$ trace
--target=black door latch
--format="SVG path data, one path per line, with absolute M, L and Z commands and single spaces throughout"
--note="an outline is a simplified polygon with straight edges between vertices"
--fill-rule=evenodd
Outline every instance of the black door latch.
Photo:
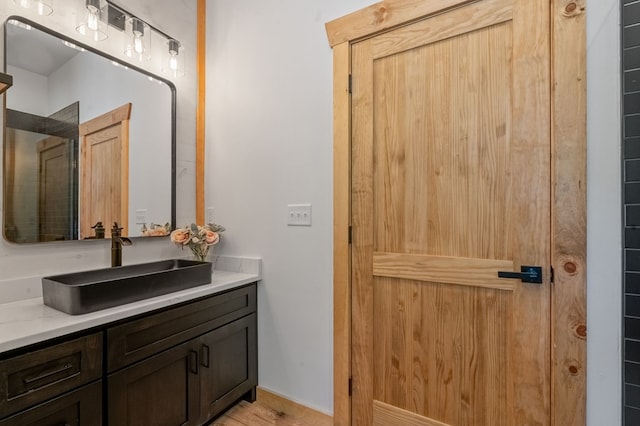
M 542 267 L 536 266 L 521 266 L 521 273 L 506 271 L 498 271 L 498 278 L 504 278 L 519 279 L 525 283 L 529 283 L 542 284 Z

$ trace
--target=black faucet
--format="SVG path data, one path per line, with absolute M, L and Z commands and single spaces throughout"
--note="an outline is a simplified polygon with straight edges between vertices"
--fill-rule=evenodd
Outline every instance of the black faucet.
M 132 245 L 132 241 L 129 238 L 123 237 L 120 234 L 122 229 L 118 225 L 115 221 L 111 231 L 111 267 L 122 266 L 122 245 L 128 246 Z

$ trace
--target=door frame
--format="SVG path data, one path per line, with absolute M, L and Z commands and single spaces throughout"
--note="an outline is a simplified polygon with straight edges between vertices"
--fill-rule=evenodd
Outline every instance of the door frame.
M 586 0 L 550 0 L 551 53 L 550 64 L 551 85 L 551 259 L 554 275 L 551 291 L 551 426 L 586 425 L 586 115 Z M 327 36 L 333 51 L 334 191 L 333 269 L 334 345 L 334 425 L 347 425 L 351 423 L 350 385 L 351 307 L 350 201 L 351 135 L 350 57 L 351 43 L 477 0 L 386 0 L 326 23 Z

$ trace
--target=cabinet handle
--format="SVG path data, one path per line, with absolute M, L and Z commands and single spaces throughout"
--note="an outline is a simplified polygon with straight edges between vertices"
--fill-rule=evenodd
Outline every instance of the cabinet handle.
M 193 350 L 191 350 L 189 355 L 190 371 L 194 374 L 198 375 L 198 355 L 197 351 Z
M 40 380 L 51 376 L 65 371 L 71 369 L 74 365 L 69 363 L 61 367 L 54 370 L 49 371 L 34 377 L 31 377 L 23 379 L 24 383 L 27 384 L 27 385 Z
M 202 366 L 208 368 L 210 367 L 210 349 L 208 345 L 204 344 L 202 344 L 201 351 L 201 358 Z

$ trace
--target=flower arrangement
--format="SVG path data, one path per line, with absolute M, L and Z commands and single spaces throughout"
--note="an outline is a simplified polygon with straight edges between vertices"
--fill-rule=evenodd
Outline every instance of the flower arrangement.
M 196 258 L 201 261 L 205 261 L 210 247 L 218 243 L 220 239 L 220 234 L 226 229 L 219 225 L 211 223 L 202 226 L 192 223 L 191 225 L 176 229 L 170 234 L 170 238 L 173 243 L 184 249 L 185 245 L 189 247 Z

